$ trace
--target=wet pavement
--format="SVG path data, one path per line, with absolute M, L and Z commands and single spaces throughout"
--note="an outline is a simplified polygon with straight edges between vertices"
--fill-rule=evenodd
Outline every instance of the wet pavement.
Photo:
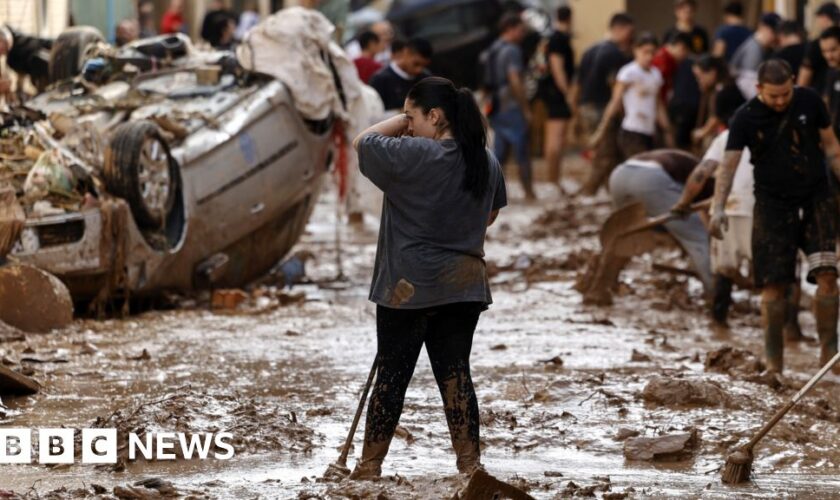
M 540 185 L 538 193 L 547 201 L 526 205 L 512 186 L 512 202 L 489 232 L 486 250 L 495 303 L 481 318 L 473 345 L 472 364 L 482 420 L 483 462 L 490 473 L 527 489 L 535 498 L 600 497 L 833 497 L 839 490 L 840 379 L 829 376 L 756 447 L 755 481 L 737 488 L 721 484 L 718 470 L 730 448 L 745 440 L 817 370 L 818 348 L 814 343 L 786 347 L 787 376 L 779 380 L 761 375 L 757 356 L 762 350 L 757 298 L 739 290 L 729 331 L 713 330 L 706 319 L 700 282 L 685 276 L 652 270 L 654 263 L 685 267 L 687 260 L 671 248 L 635 260 L 621 276 L 622 284 L 612 307 L 584 306 L 573 286 L 588 257 L 597 249 L 598 224 L 610 213 L 607 196 L 560 201 L 550 186 Z M 26 428 L 112 426 L 128 429 L 233 432 L 237 454 L 232 460 L 127 462 L 124 470 L 91 466 L 1 465 L 0 488 L 30 497 L 63 488 L 51 498 L 71 498 L 101 484 L 107 492 L 149 477 L 166 478 L 182 496 L 197 498 L 405 498 L 450 498 L 467 480 L 457 474 L 439 394 L 427 358 L 422 354 L 406 398 L 403 416 L 379 482 L 319 482 L 328 465 L 337 458 L 375 352 L 375 307 L 365 299 L 377 240 L 371 217 L 364 232 L 343 227 L 343 266 L 348 282 L 331 282 L 336 273 L 333 196 L 324 195 L 298 248 L 319 256 L 306 270 L 314 283 L 294 287 L 306 297 L 279 307 L 268 292 L 232 312 L 210 311 L 206 296 L 181 299 L 177 310 L 145 312 L 125 320 L 78 320 L 66 331 L 0 342 L 6 363 L 27 367 L 47 388 L 38 396 L 2 399 L 7 409 L 0 426 Z M 627 460 L 628 441 L 693 432 L 697 434 L 683 450 L 649 460 Z M 813 317 L 804 309 L 801 318 L 805 332 L 814 335 Z M 351 468 L 361 448 L 362 424 L 349 460 Z

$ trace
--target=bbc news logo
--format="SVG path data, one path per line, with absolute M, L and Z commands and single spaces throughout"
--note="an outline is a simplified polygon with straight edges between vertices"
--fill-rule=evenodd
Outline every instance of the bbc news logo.
M 219 460 L 232 459 L 236 452 L 230 442 L 234 438 L 230 432 L 194 434 L 170 432 L 139 434 L 129 433 L 127 442 L 128 460 L 132 461 L 142 457 L 147 460 L 174 460 L 180 457 L 187 459 L 197 458 L 203 460 L 211 456 Z M 76 442 L 74 438 L 75 429 L 55 428 L 37 430 L 38 440 L 37 444 L 38 464 L 73 464 L 76 460 Z M 118 449 L 117 428 L 97 428 L 81 430 L 81 464 L 116 464 L 118 460 Z M 33 458 L 32 430 L 23 428 L 0 428 L 0 464 L 30 464 Z

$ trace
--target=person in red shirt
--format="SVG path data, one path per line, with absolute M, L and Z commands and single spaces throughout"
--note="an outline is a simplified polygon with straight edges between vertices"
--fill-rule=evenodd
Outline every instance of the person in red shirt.
M 162 17 L 160 32 L 163 34 L 170 34 L 183 32 L 185 27 L 183 15 L 183 0 L 171 0 L 169 7 Z
M 670 98 L 673 87 L 674 76 L 680 63 L 688 57 L 691 49 L 691 34 L 680 32 L 671 37 L 668 42 L 659 48 L 652 61 L 652 65 L 658 69 L 663 76 L 664 84 L 660 92 L 663 100 L 667 102 Z
M 383 44 L 381 39 L 377 34 L 372 31 L 365 31 L 358 36 L 358 41 L 362 51 L 360 56 L 353 60 L 360 78 L 366 85 L 372 76 L 383 67 L 381 64 L 375 60 L 376 55 L 383 50 Z

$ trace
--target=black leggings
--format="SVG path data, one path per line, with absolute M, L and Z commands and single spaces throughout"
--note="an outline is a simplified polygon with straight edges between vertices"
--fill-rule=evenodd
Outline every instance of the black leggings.
M 479 414 L 477 401 L 470 373 L 469 359 L 473 336 L 483 305 L 472 301 L 422 309 L 393 309 L 377 305 L 378 371 L 367 414 L 365 442 L 366 447 L 383 449 L 380 453 L 365 458 L 382 460 L 401 416 L 406 390 L 412 377 L 421 348 L 425 345 L 441 395 L 459 470 L 478 465 L 479 455 Z

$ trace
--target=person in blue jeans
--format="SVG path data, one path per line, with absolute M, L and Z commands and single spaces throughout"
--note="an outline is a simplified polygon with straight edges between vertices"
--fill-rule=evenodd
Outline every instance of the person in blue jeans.
M 500 22 L 500 38 L 490 47 L 487 58 L 487 79 L 492 95 L 492 108 L 489 114 L 490 124 L 495 134 L 493 148 L 496 157 L 502 164 L 511 148 L 519 169 L 519 175 L 527 200 L 536 199 L 533 189 L 531 161 L 529 151 L 529 126 L 531 115 L 524 83 L 524 68 L 522 51 L 519 45 L 526 34 L 526 27 L 520 15 L 515 13 L 507 13 Z

